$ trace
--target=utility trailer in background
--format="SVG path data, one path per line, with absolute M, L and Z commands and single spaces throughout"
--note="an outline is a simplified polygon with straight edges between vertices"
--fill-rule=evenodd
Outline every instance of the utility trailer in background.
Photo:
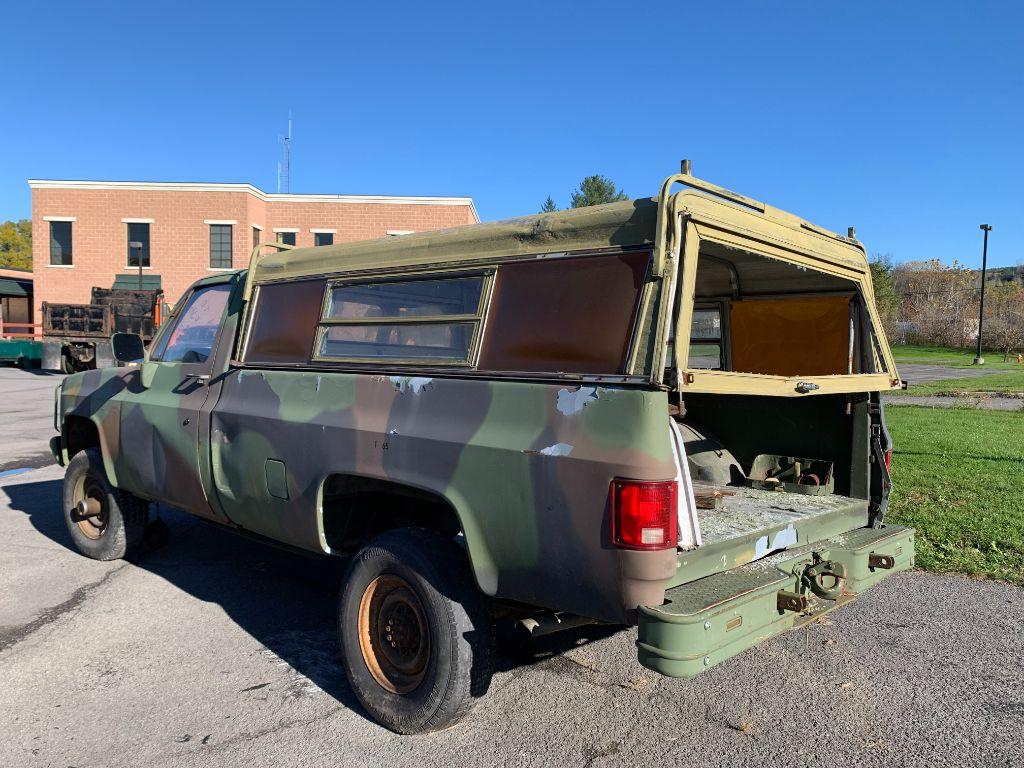
M 110 348 L 110 336 L 118 331 L 140 335 L 148 346 L 159 326 L 162 290 L 107 289 L 93 286 L 90 304 L 42 303 L 43 356 L 42 363 L 44 368 L 70 373 L 115 365 Z

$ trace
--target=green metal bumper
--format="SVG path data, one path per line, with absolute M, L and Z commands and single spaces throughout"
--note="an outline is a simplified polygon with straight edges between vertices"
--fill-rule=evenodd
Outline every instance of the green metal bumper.
M 797 549 L 784 551 L 744 566 L 700 579 L 668 590 L 664 605 L 639 607 L 638 657 L 643 666 L 671 677 L 690 677 L 775 635 L 800 626 L 856 598 L 859 594 L 893 573 L 912 568 L 914 563 L 914 530 L 893 525 L 878 529 L 862 528 Z M 827 580 L 827 585 L 837 584 L 835 599 L 823 599 L 811 592 L 807 568 L 817 563 L 832 563 L 835 571 L 845 576 L 841 581 Z

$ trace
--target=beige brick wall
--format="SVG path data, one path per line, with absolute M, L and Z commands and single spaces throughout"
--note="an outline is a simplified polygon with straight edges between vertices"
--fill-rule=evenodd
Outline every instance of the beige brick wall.
M 379 203 L 267 199 L 244 190 L 222 191 L 58 188 L 43 185 L 32 189 L 34 295 L 37 317 L 41 317 L 41 302 L 88 303 L 92 286 L 111 287 L 116 274 L 135 272 L 127 267 L 127 225 L 122 218 L 150 219 L 150 274 L 160 274 L 167 302 L 175 302 L 193 281 L 211 273 L 209 266 L 209 227 L 203 220 L 235 220 L 232 245 L 233 267 L 246 266 L 252 247 L 253 223 L 262 227 L 262 241 L 275 240 L 274 227 L 298 228 L 297 246 L 313 246 L 312 229 L 336 229 L 335 243 L 385 236 L 388 230 L 422 231 L 476 223 L 475 213 L 469 205 Z M 72 225 L 72 267 L 50 266 L 48 224 L 46 217 L 76 217 Z

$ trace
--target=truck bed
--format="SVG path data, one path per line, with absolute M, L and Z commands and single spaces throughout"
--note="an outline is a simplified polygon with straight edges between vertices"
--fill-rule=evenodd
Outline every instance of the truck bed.
M 715 573 L 744 565 L 781 550 L 811 543 L 864 527 L 868 520 L 868 501 L 835 494 L 817 496 L 781 491 L 768 491 L 736 486 L 716 486 L 694 483 L 695 494 L 702 495 L 718 490 L 723 493 L 718 509 L 697 509 L 703 543 L 695 549 L 679 552 L 677 574 L 670 585 L 686 583 Z
M 752 531 L 770 529 L 790 523 L 804 522 L 823 515 L 851 512 L 867 520 L 868 500 L 854 499 L 835 494 L 819 496 L 781 491 L 770 491 L 741 487 L 718 487 L 695 484 L 695 490 L 718 490 L 726 494 L 721 497 L 722 508 L 718 509 L 697 509 L 704 545 L 708 545 L 747 535 Z

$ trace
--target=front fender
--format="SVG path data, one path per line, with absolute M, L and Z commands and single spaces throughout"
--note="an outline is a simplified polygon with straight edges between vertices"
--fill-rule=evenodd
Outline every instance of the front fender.
M 107 368 L 75 374 L 67 377 L 58 391 L 57 417 L 61 426 L 58 450 L 59 456 L 58 463 L 64 466 L 78 450 L 91 444 L 99 444 L 108 480 L 119 488 L 118 471 L 120 444 L 120 425 L 121 403 L 118 395 L 125 390 L 138 384 L 138 370 L 129 368 Z M 88 430 L 82 428 L 83 422 L 89 422 Z

